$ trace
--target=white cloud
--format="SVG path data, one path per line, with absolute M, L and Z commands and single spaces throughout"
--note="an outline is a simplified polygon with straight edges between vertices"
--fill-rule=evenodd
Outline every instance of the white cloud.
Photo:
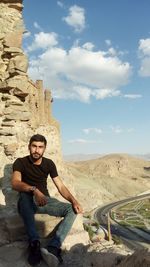
M 141 98 L 143 96 L 140 94 L 127 94 L 123 96 L 126 98 L 133 99 Z
M 111 129 L 113 133 L 117 134 L 126 133 L 124 132 L 131 133 L 135 131 L 135 129 L 133 128 L 123 129 L 119 126 L 110 126 Z
M 130 63 L 121 61 L 118 57 L 109 55 L 108 51 L 92 51 L 93 45 L 92 43 L 86 43 L 81 46 L 74 46 L 67 50 L 64 49 L 58 46 L 58 37 L 56 33 L 46 33 L 40 32 L 39 34 L 35 34 L 33 43 L 28 48 L 30 52 L 37 49 L 41 48 L 45 51 L 38 50 L 39 55 L 34 59 L 30 56 L 30 61 L 29 74 L 33 80 L 39 79 L 43 79 L 45 86 L 46 87 L 51 89 L 54 97 L 68 99 L 76 99 L 86 103 L 90 102 L 91 98 L 102 99 L 109 97 L 115 97 L 121 94 L 119 88 L 128 83 L 132 70 Z
M 92 140 L 80 139 L 72 139 L 74 140 L 69 140 L 68 143 L 73 144 L 88 144 L 99 143 L 98 139 L 96 142 L 96 140 Z
M 150 56 L 150 38 L 146 38 L 148 39 L 141 39 L 139 42 L 139 52 L 144 56 Z
M 140 75 L 144 77 L 149 77 L 150 75 L 150 38 L 146 38 L 148 39 L 141 39 L 139 42 L 139 48 L 138 48 L 141 61 L 141 66 L 139 72 Z
M 64 5 L 61 1 L 57 1 L 57 5 L 62 8 L 64 7 Z
M 105 42 L 107 46 L 111 46 L 111 40 L 107 39 L 106 41 L 105 39 Z
M 81 98 L 83 102 L 88 103 L 90 100 L 90 98 L 92 94 L 92 90 L 86 87 L 82 86 L 73 86 L 72 89 L 72 93 L 74 94 L 73 97 L 75 99 L 81 100 Z
M 139 72 L 140 75 L 144 77 L 149 77 L 150 75 L 150 57 L 146 58 L 145 58 L 141 60 L 141 66 Z
M 117 134 L 119 134 L 123 132 L 123 129 L 119 126 L 112 126 L 110 127 L 113 132 Z
M 117 56 L 117 51 L 112 47 L 110 47 L 108 51 L 109 55 L 113 56 Z
M 33 25 L 34 25 L 35 28 L 41 31 L 42 29 L 40 25 L 35 21 Z
M 126 132 L 131 133 L 135 131 L 135 129 L 134 128 L 130 128 L 126 130 L 128 131 Z
M 102 130 L 98 128 L 86 128 L 82 130 L 84 131 L 83 132 L 86 134 L 88 134 L 92 132 L 94 133 L 101 134 L 102 132 Z
M 34 35 L 34 40 L 32 44 L 28 47 L 28 51 L 30 52 L 36 50 L 40 48 L 42 49 L 46 49 L 50 47 L 54 46 L 58 44 L 57 37 L 58 37 L 56 33 L 53 32 L 49 33 L 39 32 L 39 33 Z
M 110 97 L 119 96 L 120 95 L 120 91 L 119 90 L 109 89 L 98 89 L 100 90 L 95 90 L 94 93 L 95 98 L 98 99 L 104 99 Z
M 100 51 L 96 52 L 90 51 L 81 47 L 74 47 L 69 50 L 68 55 L 68 61 L 66 67 L 67 73 L 70 79 L 74 81 L 80 81 L 80 83 L 87 83 L 88 85 L 103 88 L 116 88 L 117 84 L 119 83 L 123 85 L 126 84 L 127 80 L 129 77 L 130 67 L 129 63 L 124 63 L 119 60 L 119 58 L 115 57 L 105 57 L 103 51 Z
M 63 22 L 64 20 L 68 25 L 73 27 L 75 31 L 76 32 L 80 32 L 84 30 L 85 26 L 85 12 L 84 8 L 82 8 L 76 5 L 69 7 L 69 15 L 63 18 Z
M 82 47 L 90 51 L 91 50 L 93 50 L 94 46 L 94 44 L 90 42 L 86 42 L 88 43 L 85 43 Z

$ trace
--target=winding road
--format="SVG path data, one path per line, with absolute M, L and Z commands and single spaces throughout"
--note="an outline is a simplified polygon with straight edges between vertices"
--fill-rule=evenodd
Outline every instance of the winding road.
M 113 234 L 121 238 L 122 242 L 131 249 L 136 249 L 145 247 L 150 248 L 150 235 L 147 233 L 146 235 L 143 231 L 143 235 L 139 234 L 131 229 L 124 227 L 123 226 L 119 224 L 111 218 L 111 234 Z M 99 208 L 95 211 L 94 216 L 94 217 L 99 223 L 101 225 L 107 229 L 108 219 L 107 215 L 111 210 L 112 208 L 135 201 L 136 200 L 140 200 L 148 198 L 150 198 L 150 192 L 149 194 L 145 194 L 131 198 L 131 197 L 126 199 L 115 202 Z

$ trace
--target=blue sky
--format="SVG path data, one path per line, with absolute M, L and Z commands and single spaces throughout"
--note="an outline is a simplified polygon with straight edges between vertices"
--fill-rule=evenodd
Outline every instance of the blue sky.
M 85 154 L 104 153 L 134 153 L 144 154 L 150 152 L 149 144 L 150 130 L 149 102 L 150 96 L 150 15 L 149 17 L 150 4 L 150 0 L 82 0 L 78 1 L 68 0 L 61 1 L 53 0 L 24 0 L 24 7 L 23 14 L 25 25 L 27 31 L 24 35 L 23 43 L 23 47 L 29 58 L 29 67 L 28 72 L 32 80 L 43 79 L 44 87 L 51 89 L 54 100 L 53 105 L 53 115 L 60 122 L 62 146 L 64 154 L 72 154 L 81 153 Z

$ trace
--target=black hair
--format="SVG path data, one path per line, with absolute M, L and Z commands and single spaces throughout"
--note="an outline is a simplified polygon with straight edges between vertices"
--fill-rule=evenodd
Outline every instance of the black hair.
M 32 142 L 36 141 L 37 142 L 42 142 L 46 145 L 45 146 L 47 145 L 47 141 L 45 137 L 43 135 L 39 134 L 36 134 L 32 136 L 29 141 L 29 146 L 30 146 Z

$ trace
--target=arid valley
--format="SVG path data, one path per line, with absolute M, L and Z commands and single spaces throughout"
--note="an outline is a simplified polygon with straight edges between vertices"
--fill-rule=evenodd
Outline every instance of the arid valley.
M 73 181 L 77 195 L 84 207 L 85 211 L 93 210 L 98 206 L 103 205 L 107 203 L 134 196 L 150 190 L 150 161 L 143 160 L 126 154 L 110 154 L 103 157 L 86 161 L 70 162 L 66 162 L 67 166 L 73 175 L 75 180 Z

